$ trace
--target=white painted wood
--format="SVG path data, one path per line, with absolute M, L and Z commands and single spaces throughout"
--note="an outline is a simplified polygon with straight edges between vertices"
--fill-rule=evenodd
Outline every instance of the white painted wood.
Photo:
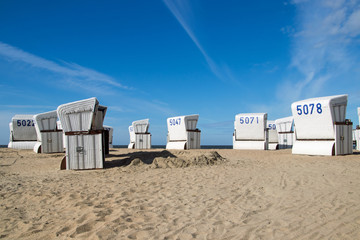
M 63 132 L 59 131 L 55 131 L 53 132 L 41 132 L 41 140 L 42 138 L 41 147 L 41 153 L 53 153 L 64 152 L 63 137 Z
M 103 168 L 105 156 L 104 141 L 103 133 L 91 132 L 90 131 L 103 131 L 103 123 L 107 109 L 107 107 L 99 105 L 99 103 L 95 97 L 61 105 L 58 107 L 57 111 L 66 139 L 65 143 L 66 153 L 66 169 L 84 169 Z
M 247 149 L 268 150 L 268 130 L 266 125 L 267 121 L 267 113 L 242 113 L 235 116 L 234 128 L 233 141 L 233 149 Z
M 275 121 L 271 120 L 267 120 L 268 138 L 268 149 L 270 150 L 274 150 L 278 149 L 278 135 L 277 133 Z
M 201 131 L 196 128 L 199 117 L 199 115 L 195 114 L 197 115 L 192 115 L 172 117 L 167 119 L 168 134 L 167 137 L 168 141 L 165 149 L 200 149 L 200 139 Z
M 103 141 L 102 134 L 91 134 L 85 135 L 66 135 L 67 140 L 66 153 L 66 169 L 69 170 L 74 169 L 72 170 L 83 169 L 95 169 L 104 167 L 104 163 L 105 157 L 103 149 Z
M 356 129 L 355 131 L 356 145 L 356 150 L 360 150 L 360 129 Z
M 347 95 L 335 95 L 337 96 L 332 96 L 308 99 L 296 102 L 291 105 L 292 112 L 294 119 L 294 123 L 296 127 L 295 132 L 295 138 L 292 152 L 295 154 L 320 155 L 337 155 L 352 154 L 352 135 L 349 129 L 349 124 L 345 121 L 347 101 Z
M 350 125 L 335 125 L 335 134 L 336 132 L 335 139 L 335 155 L 341 155 L 352 154 L 353 152 L 352 130 L 352 124 Z
M 334 122 L 344 122 L 345 118 L 347 101 L 347 95 L 340 95 L 336 96 L 332 96 L 308 99 L 296 102 L 291 105 L 292 113 L 294 118 L 294 122 L 296 127 L 296 139 L 299 140 L 322 139 L 334 139 L 335 135 Z M 307 113 L 308 114 L 304 113 L 304 109 L 307 109 Z M 309 105 L 314 105 L 313 108 Z
M 144 119 L 142 120 L 133 121 L 131 126 L 130 124 L 129 128 L 130 142 L 127 148 L 134 149 L 151 149 L 151 134 L 148 132 L 149 128 L 149 119 Z
M 61 105 L 57 108 L 57 112 L 64 132 L 79 131 L 87 131 L 92 130 L 93 122 L 96 116 L 95 111 L 96 113 L 99 103 L 96 98 L 90 98 L 83 100 L 69 103 Z
M 57 131 L 57 111 L 56 110 L 48 112 L 41 113 L 34 116 L 35 126 L 38 138 L 38 142 L 40 142 L 40 146 L 38 143 L 34 148 L 34 152 L 39 153 L 55 153 L 64 151 L 63 146 L 63 138 L 62 131 L 60 132 Z
M 139 120 L 132 122 L 132 124 L 135 134 L 142 133 L 150 133 L 148 132 L 149 128 L 149 119 L 142 119 L 144 120 Z
M 151 147 L 151 134 L 147 133 L 146 134 L 140 133 L 136 134 L 135 135 L 135 144 L 134 148 L 137 149 L 150 149 Z
M 282 118 L 275 120 L 276 128 L 278 135 L 279 149 L 283 149 L 292 148 L 293 144 L 294 134 L 294 121 L 292 116 L 288 117 Z
M 100 105 L 98 105 L 97 108 L 94 113 L 94 117 L 92 126 L 91 130 L 102 130 L 103 128 L 103 122 L 107 111 L 107 107 Z
M 359 126 L 359 129 L 357 129 L 355 130 L 356 146 L 356 150 L 359 150 L 360 152 L 360 128 Z M 359 125 L 360 126 L 360 111 L 360 107 L 358 108 L 357 108 Z
M 128 146 L 129 149 L 134 149 L 135 147 L 135 132 L 133 126 L 134 125 L 131 125 L 128 127 L 130 139 L 130 142 Z
M 33 115 L 15 115 L 9 125 L 10 133 L 10 140 L 7 148 L 24 149 L 33 149 L 37 142 L 37 135 L 33 118 Z
M 187 131 L 188 136 L 187 138 L 188 140 L 186 144 L 186 149 L 200 149 L 200 138 L 201 132 L 197 131 Z
M 168 142 L 166 146 L 166 149 L 180 150 L 184 150 L 186 146 L 186 143 L 188 142 L 184 141 L 179 141 L 175 142 Z
M 9 141 L 8 148 L 19 149 L 32 149 L 30 150 L 34 149 L 35 145 L 39 142 L 35 141 L 11 141 L 10 143 Z
M 292 154 L 297 154 L 316 155 L 324 155 L 329 156 L 333 155 L 335 141 L 330 141 L 324 140 L 322 141 L 296 141 L 292 149 Z

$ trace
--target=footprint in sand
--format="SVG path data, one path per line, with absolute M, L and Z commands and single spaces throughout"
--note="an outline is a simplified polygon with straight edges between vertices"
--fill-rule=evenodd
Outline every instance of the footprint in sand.
M 92 229 L 92 227 L 93 223 L 88 223 L 84 224 L 76 228 L 75 232 L 69 236 L 72 238 L 76 237 L 79 233 L 80 234 L 91 231 Z

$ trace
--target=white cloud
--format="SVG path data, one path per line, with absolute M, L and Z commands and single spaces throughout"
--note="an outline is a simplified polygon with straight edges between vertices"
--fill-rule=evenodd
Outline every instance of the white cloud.
M 169 106 L 162 104 L 157 103 L 159 102 L 135 98 L 129 98 L 129 105 L 128 109 L 130 109 L 134 111 L 146 112 L 150 113 L 157 112 L 169 117 L 169 116 L 173 116 L 176 115 L 176 111 Z
M 348 19 L 344 24 L 343 28 L 341 29 L 345 34 L 349 34 L 351 37 L 355 37 L 359 35 L 360 33 L 360 9 L 357 9 L 359 10 L 353 12 Z
M 129 87 L 125 86 L 118 82 L 112 77 L 92 69 L 86 68 L 74 63 L 61 62 L 59 63 L 45 59 L 4 43 L 0 42 L 0 57 L 11 63 L 12 62 L 19 62 L 32 68 L 44 70 L 40 73 L 44 78 L 37 81 L 47 82 L 49 73 L 56 76 L 57 81 L 54 83 L 57 88 L 63 88 L 75 91 L 87 92 L 96 95 L 100 95 L 113 105 L 107 109 L 110 111 L 119 112 L 129 112 L 140 111 L 149 113 L 158 112 L 165 115 L 170 115 L 174 112 L 167 105 L 158 101 L 154 101 L 147 99 L 145 100 L 138 97 L 132 97 L 126 96 L 127 92 L 120 94 L 116 89 L 131 90 L 130 95 L 140 91 Z M 2 105 L 5 107 L 18 110 L 22 108 L 22 110 L 31 109 L 38 109 L 43 108 L 48 110 L 47 106 L 38 107 L 33 105 Z M 19 96 L 26 96 L 25 88 L 23 91 L 9 87 L 5 91 L 13 93 L 17 91 Z M 115 98 L 117 103 L 119 101 L 119 106 L 112 100 L 109 100 Z M 116 93 L 116 95 L 111 95 L 112 93 Z M 28 69 L 23 70 L 28 72 Z
M 0 105 L 0 108 L 5 109 L 3 108 L 20 109 L 32 109 L 36 108 L 45 109 L 55 109 L 58 107 L 56 106 L 39 105 Z
M 212 73 L 218 78 L 223 81 L 228 82 L 239 83 L 233 76 L 228 66 L 224 64 L 220 67 L 209 55 L 205 50 L 198 40 L 191 27 L 190 20 L 192 16 L 191 8 L 187 0 L 163 0 L 165 4 L 183 28 L 199 50 L 205 59 Z
M 66 82 L 70 85 L 74 85 L 83 89 L 94 92 L 101 91 L 101 87 L 107 87 L 125 89 L 132 89 L 128 87 L 123 85 L 118 82 L 113 78 L 107 75 L 88 68 L 83 67 L 77 64 L 73 63 L 62 62 L 62 64 L 51 61 L 37 56 L 2 42 L 0 42 L 0 55 L 5 59 L 10 62 L 20 62 L 28 65 L 34 68 L 41 69 L 46 71 L 52 73 L 58 74 L 61 80 Z
M 111 111 L 119 112 L 123 113 L 121 112 L 127 112 L 122 108 L 124 107 L 116 106 L 108 106 L 108 109 L 111 109 Z
M 359 55 L 351 49 L 354 45 L 358 45 L 360 32 L 360 1 L 346 1 L 340 0 L 334 1 L 316 0 L 314 1 L 293 1 L 297 10 L 297 20 L 296 33 L 292 35 L 293 43 L 292 58 L 290 67 L 297 70 L 301 75 L 301 79 L 297 78 L 285 81 L 278 89 L 278 96 L 281 100 L 287 93 L 290 100 L 295 100 L 301 97 L 312 97 L 322 93 L 323 89 L 338 78 L 344 75 L 349 71 L 356 68 L 356 63 L 359 62 Z

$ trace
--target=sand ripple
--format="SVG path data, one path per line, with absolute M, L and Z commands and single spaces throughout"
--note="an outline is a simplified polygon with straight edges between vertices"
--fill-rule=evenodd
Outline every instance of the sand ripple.
M 37 155 L 31 151 L 20 151 L 8 149 L 0 149 L 0 239 L 360 239 L 360 155 L 337 157 L 325 157 L 293 156 L 289 150 L 273 151 L 197 150 L 193 151 L 170 151 L 160 150 L 140 151 L 121 149 L 112 151 L 106 162 L 106 170 L 70 171 L 59 171 L 62 154 Z

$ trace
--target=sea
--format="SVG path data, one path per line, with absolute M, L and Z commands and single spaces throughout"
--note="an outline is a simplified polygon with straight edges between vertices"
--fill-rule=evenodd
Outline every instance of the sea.
M 201 149 L 232 149 L 232 145 L 203 145 L 202 144 Z M 166 145 L 151 145 L 152 149 L 165 149 L 166 147 Z M 126 148 L 129 146 L 127 145 L 114 145 L 114 148 Z M 0 145 L 0 148 L 7 148 L 7 145 Z
M 231 145 L 201 145 L 201 149 L 231 149 L 234 147 Z M 151 145 L 152 149 L 165 149 L 166 147 L 166 145 Z M 129 146 L 127 145 L 114 145 L 114 148 L 126 148 Z M 7 148 L 7 145 L 0 145 L 0 148 Z M 353 144 L 353 149 L 356 149 L 356 143 Z
M 231 149 L 234 147 L 231 145 L 201 145 L 201 149 Z M 165 149 L 166 147 L 166 145 L 152 145 L 151 148 L 154 149 Z M 114 145 L 114 148 L 128 148 L 128 145 Z

